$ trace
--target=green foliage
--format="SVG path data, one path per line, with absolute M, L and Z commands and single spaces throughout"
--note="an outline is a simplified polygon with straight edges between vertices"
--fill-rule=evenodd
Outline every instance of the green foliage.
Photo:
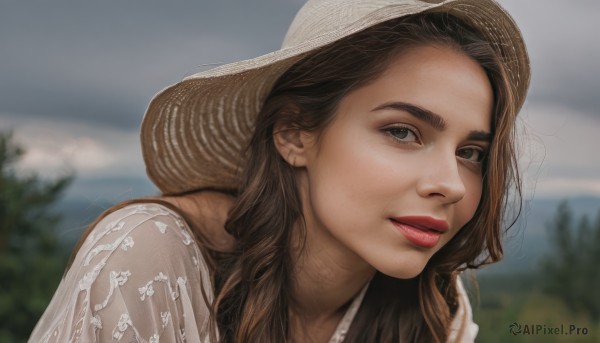
M 12 142 L 12 133 L 0 133 L 0 292 L 0 342 L 17 342 L 26 340 L 38 319 L 44 311 L 60 280 L 67 258 L 67 254 L 58 242 L 55 231 L 61 215 L 52 212 L 51 207 L 56 202 L 73 179 L 73 174 L 51 181 L 42 180 L 37 174 L 21 175 L 15 170 L 15 165 L 24 154 L 24 150 Z
M 598 264 L 600 260 L 600 210 L 594 222 L 586 216 L 576 217 L 566 201 L 558 206 L 553 218 L 547 225 L 550 248 L 539 268 L 522 273 L 479 275 L 479 299 L 475 298 L 471 300 L 474 318 L 480 329 L 477 338 L 477 342 L 488 343 L 513 342 L 557 342 L 600 342 L 600 297 L 597 292 L 600 287 L 600 276 Z M 548 327 L 568 327 L 572 325 L 588 329 L 587 334 L 575 335 L 562 334 L 554 335 L 544 334 L 514 335 L 508 330 L 513 323 L 521 325 L 544 325 Z
M 572 313 L 562 298 L 541 292 L 538 286 L 544 282 L 535 275 L 506 274 L 489 276 L 480 279 L 481 293 L 481 300 L 478 307 L 477 302 L 473 299 L 474 311 L 474 320 L 479 326 L 479 331 L 476 342 L 485 343 L 499 343 L 510 342 L 535 343 L 539 342 L 550 343 L 596 343 L 600 341 L 600 322 L 594 323 L 586 312 Z M 571 325 L 588 329 L 587 334 L 574 335 L 562 334 L 545 334 L 541 333 L 525 335 L 513 335 L 510 331 L 510 327 L 514 322 L 523 326 L 528 325 L 544 325 L 548 327 L 563 327 L 567 328 Z M 502 287 L 498 284 L 505 284 L 513 282 L 521 284 L 515 287 Z M 523 280 L 530 282 L 529 286 L 524 286 Z
M 597 292 L 600 287 L 600 279 L 598 263 L 600 259 L 600 211 L 592 224 L 587 216 L 583 216 L 578 220 L 574 220 L 572 211 L 567 202 L 562 202 L 559 206 L 553 220 L 548 226 L 551 242 L 551 252 L 545 259 L 542 270 L 546 278 L 545 289 L 548 293 L 561 298 L 573 312 L 583 310 L 587 312 L 595 322 L 600 318 L 600 297 Z

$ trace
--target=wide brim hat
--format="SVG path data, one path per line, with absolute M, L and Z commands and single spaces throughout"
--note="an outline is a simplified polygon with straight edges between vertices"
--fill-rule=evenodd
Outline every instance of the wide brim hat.
M 516 109 L 520 109 L 526 96 L 530 77 L 529 59 L 521 33 L 510 15 L 495 0 L 448 0 L 444 1 L 404 0 L 309 0 L 300 10 L 290 26 L 281 49 L 255 58 L 224 65 L 192 75 L 158 93 L 151 101 L 143 119 L 141 130 L 141 140 L 143 155 L 148 175 L 163 194 L 179 194 L 201 189 L 211 189 L 235 191 L 239 186 L 245 150 L 254 129 L 255 118 L 274 83 L 288 68 L 308 54 L 322 47 L 375 25 L 392 19 L 424 12 L 443 12 L 456 16 L 479 31 L 498 53 L 507 68 L 511 87 L 516 97 Z

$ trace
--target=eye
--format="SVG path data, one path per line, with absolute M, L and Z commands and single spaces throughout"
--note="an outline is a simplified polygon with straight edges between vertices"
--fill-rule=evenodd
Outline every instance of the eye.
M 397 126 L 393 127 L 388 127 L 383 130 L 392 138 L 402 143 L 412 143 L 419 142 L 418 136 L 413 129 L 403 126 Z
M 485 156 L 485 154 L 484 150 L 478 147 L 466 147 L 458 150 L 456 154 L 459 158 L 470 161 L 471 162 L 479 163 L 482 161 Z

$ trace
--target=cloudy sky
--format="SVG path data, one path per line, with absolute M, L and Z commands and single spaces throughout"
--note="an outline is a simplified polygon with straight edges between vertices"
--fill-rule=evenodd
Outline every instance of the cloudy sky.
M 16 140 L 28 150 L 20 166 L 23 171 L 33 170 L 51 178 L 75 170 L 79 179 L 89 181 L 146 178 L 138 140 L 139 126 L 146 106 L 156 92 L 186 76 L 218 64 L 255 57 L 278 48 L 293 17 L 304 1 L 300 0 L 256 0 L 251 2 L 238 0 L 205 1 L 107 0 L 91 2 L 57 1 L 16 1 L 0 0 L 0 130 L 13 129 Z M 528 189 L 536 185 L 536 196 L 600 195 L 600 159 L 597 151 L 600 145 L 600 47 L 598 43 L 600 2 L 592 0 L 564 1 L 551 0 L 537 1 L 500 0 L 520 25 L 529 48 L 533 69 L 533 79 L 529 98 L 521 114 L 523 163 Z M 71 192 L 83 191 L 83 186 L 75 184 Z M 146 181 L 141 187 L 147 192 L 150 183 Z

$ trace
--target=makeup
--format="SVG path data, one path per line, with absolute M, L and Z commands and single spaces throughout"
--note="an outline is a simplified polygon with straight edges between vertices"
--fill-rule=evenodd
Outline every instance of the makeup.
M 389 219 L 399 232 L 403 234 L 406 239 L 415 245 L 424 248 L 432 248 L 437 244 L 441 235 L 448 230 L 448 225 L 446 221 L 424 216 L 407 216 L 405 217 L 398 217 Z

